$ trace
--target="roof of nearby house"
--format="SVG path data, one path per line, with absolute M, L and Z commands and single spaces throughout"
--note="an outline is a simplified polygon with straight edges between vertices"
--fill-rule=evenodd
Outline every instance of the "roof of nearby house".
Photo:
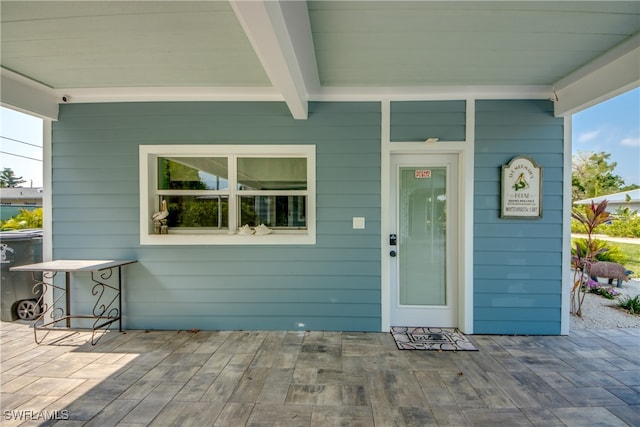
M 15 200 L 42 199 L 43 188 L 32 188 L 12 187 L 7 188 L 0 188 L 0 200 Z
M 322 1 L 233 0 L 229 1 L 157 1 L 149 2 L 93 1 L 0 2 L 1 62 L 3 82 L 2 103 L 57 119 L 58 103 L 91 102 L 207 100 L 285 101 L 295 119 L 308 117 L 308 101 L 370 99 L 460 99 L 466 97 L 549 99 L 556 101 L 556 115 L 565 115 L 638 86 L 638 63 L 640 55 L 640 1 L 392 1 L 388 0 Z M 33 94 L 41 95 L 37 104 Z
M 573 202 L 573 204 L 582 205 L 591 204 L 592 200 L 596 205 L 606 199 L 610 203 L 625 203 L 627 195 L 630 197 L 630 203 L 636 203 L 640 202 L 640 189 L 635 189 L 628 191 L 615 193 L 607 195 L 585 199 Z

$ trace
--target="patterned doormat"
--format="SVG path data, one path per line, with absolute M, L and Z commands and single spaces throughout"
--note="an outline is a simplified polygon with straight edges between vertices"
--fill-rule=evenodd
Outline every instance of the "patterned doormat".
M 424 350 L 447 351 L 477 351 L 477 348 L 456 328 L 435 328 L 413 327 L 397 327 L 391 327 L 391 333 L 399 350 Z

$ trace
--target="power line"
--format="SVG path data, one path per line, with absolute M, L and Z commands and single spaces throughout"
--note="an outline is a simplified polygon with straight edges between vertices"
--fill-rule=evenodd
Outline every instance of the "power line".
M 0 153 L 8 155 L 14 156 L 37 161 L 42 162 L 42 159 L 39 159 L 26 156 L 12 153 L 7 152 L 3 151 L 0 151 Z
M 43 148 L 42 146 L 30 143 L 16 139 L 8 137 L 2 136 L 0 134 L 0 138 L 9 140 L 23 144 L 39 148 Z

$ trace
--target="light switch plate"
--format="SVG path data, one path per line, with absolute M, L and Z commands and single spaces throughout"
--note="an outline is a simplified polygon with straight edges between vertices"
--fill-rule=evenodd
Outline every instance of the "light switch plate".
M 363 217 L 353 217 L 353 229 L 364 229 L 365 227 L 365 218 Z

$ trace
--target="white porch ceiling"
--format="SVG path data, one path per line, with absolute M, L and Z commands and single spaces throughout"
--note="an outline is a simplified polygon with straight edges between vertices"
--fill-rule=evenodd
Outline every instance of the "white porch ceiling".
M 454 92 L 499 93 L 515 92 L 552 97 L 554 88 L 563 104 L 561 113 L 566 113 L 594 100 L 629 89 L 640 81 L 640 2 L 596 1 L 406 1 L 40 1 L 1 1 L 1 60 L 3 84 L 12 86 L 2 97 L 2 103 L 29 110 L 29 102 L 15 98 L 29 98 L 34 91 L 46 94 L 38 103 L 68 95 L 71 102 L 134 100 L 204 99 L 285 100 L 295 118 L 307 117 L 307 101 L 317 99 L 406 98 Z M 580 80 L 601 87 L 586 98 Z

